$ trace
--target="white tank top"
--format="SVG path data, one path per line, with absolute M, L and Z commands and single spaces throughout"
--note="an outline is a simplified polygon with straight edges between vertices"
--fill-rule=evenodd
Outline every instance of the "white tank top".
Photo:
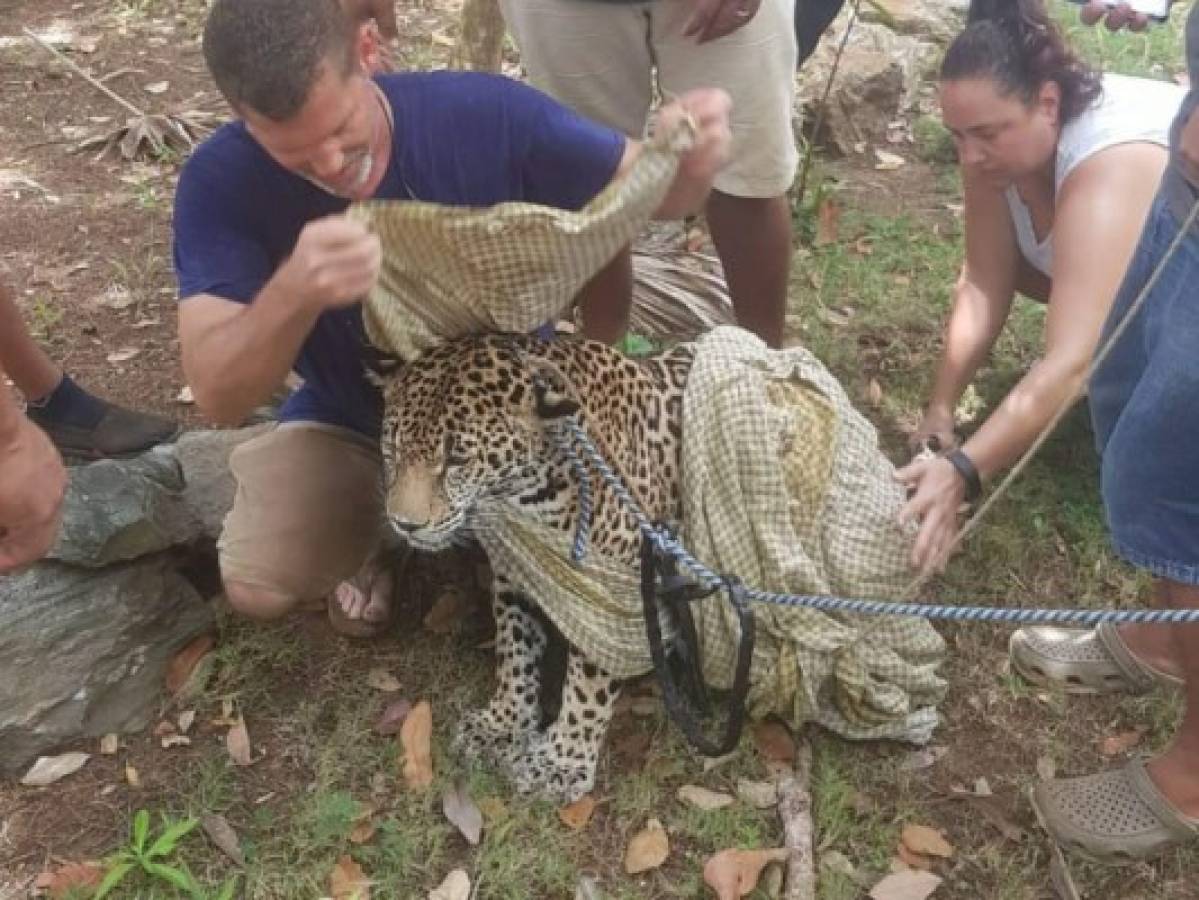
M 1091 156 L 1107 148 L 1124 143 L 1147 142 L 1168 147 L 1170 126 L 1186 93 L 1184 88 L 1168 82 L 1111 74 L 1102 77 L 1103 92 L 1098 101 L 1062 129 L 1057 145 L 1055 169 L 1055 194 L 1074 168 Z M 1053 258 L 1052 231 L 1038 243 L 1029 211 L 1013 185 L 1006 189 L 1005 194 L 1021 253 L 1028 262 L 1047 276 L 1052 277 Z

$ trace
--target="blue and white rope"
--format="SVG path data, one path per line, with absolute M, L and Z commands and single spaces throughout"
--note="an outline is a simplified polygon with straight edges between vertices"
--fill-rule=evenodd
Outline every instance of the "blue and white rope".
M 1190 624 L 1199 622 L 1199 609 L 1152 609 L 1122 610 L 1007 608 L 939 605 L 842 598 L 824 595 L 777 594 L 747 587 L 744 594 L 753 600 L 783 606 L 862 615 L 886 615 L 916 617 L 933 620 L 1002 623 L 1012 625 L 1044 624 L 1093 626 L 1104 623 Z M 687 569 L 704 587 L 715 589 L 724 583 L 719 575 L 692 555 L 679 541 L 655 525 L 638 505 L 618 474 L 609 466 L 578 422 L 573 419 L 565 419 L 552 431 L 559 451 L 570 466 L 579 487 L 579 519 L 572 547 L 572 558 L 577 564 L 584 558 L 590 534 L 593 509 L 590 482 L 584 461 L 590 464 L 633 518 L 639 530 L 659 549 Z

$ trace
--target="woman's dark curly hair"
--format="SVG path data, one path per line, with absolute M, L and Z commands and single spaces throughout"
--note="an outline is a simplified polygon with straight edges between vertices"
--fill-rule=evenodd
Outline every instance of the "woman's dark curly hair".
M 1048 81 L 1057 83 L 1061 91 L 1060 124 L 1066 125 L 1088 108 L 1102 93 L 1101 76 L 1075 54 L 1048 15 L 1041 0 L 971 0 L 965 29 L 949 46 L 941 66 L 940 79 L 945 81 L 973 78 L 989 78 L 999 85 L 1003 94 L 1017 96 L 1027 104 L 1032 103 L 1042 85 Z

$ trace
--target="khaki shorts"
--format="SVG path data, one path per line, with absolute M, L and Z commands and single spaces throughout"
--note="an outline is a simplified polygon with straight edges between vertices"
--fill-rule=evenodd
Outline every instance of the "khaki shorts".
M 355 575 L 380 544 L 383 528 L 380 456 L 372 442 L 355 432 L 315 423 L 297 422 L 284 424 L 235 448 L 229 462 L 237 484 L 233 506 L 225 519 L 218 547 L 223 579 L 268 589 L 304 602 L 328 596 L 339 583 Z
M 726 37 L 702 45 L 681 33 L 694 8 L 693 0 L 650 0 L 644 3 L 613 3 L 594 0 L 500 0 L 507 25 L 521 49 L 522 62 L 533 84 L 582 114 L 637 139 L 643 135 L 653 98 L 653 72 L 661 92 L 669 97 L 700 87 L 720 87 L 732 96 L 732 161 L 714 180 L 717 190 L 738 197 L 776 197 L 788 191 L 799 162 L 792 125 L 797 48 L 794 27 L 794 0 L 763 0 L 757 14 L 744 26 Z

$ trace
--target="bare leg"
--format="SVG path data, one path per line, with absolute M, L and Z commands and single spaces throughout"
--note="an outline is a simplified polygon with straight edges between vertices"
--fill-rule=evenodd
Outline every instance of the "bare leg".
M 7 287 L 0 283 L 0 369 L 7 373 L 26 400 L 39 400 L 51 393 L 62 380 L 63 372 L 46 354 L 34 340 L 26 328 L 13 298 Z
M 1199 624 L 1167 626 L 1172 634 L 1174 647 L 1173 657 L 1186 683 L 1186 699 L 1183 719 L 1170 747 L 1148 764 L 1150 775 L 1164 795 L 1182 812 L 1189 817 L 1199 819 Z M 1162 579 L 1156 585 L 1158 597 L 1170 608 L 1199 608 L 1199 587 Z
M 785 320 L 788 282 L 792 249 L 792 225 L 787 196 L 767 198 L 742 198 L 713 190 L 706 206 L 708 223 L 726 275 L 738 323 L 759 336 L 772 348 L 781 346 Z
M 582 311 L 583 330 L 586 337 L 609 344 L 617 342 L 627 333 L 632 299 L 632 288 L 633 278 L 630 252 L 627 246 L 584 286 L 577 299 Z

